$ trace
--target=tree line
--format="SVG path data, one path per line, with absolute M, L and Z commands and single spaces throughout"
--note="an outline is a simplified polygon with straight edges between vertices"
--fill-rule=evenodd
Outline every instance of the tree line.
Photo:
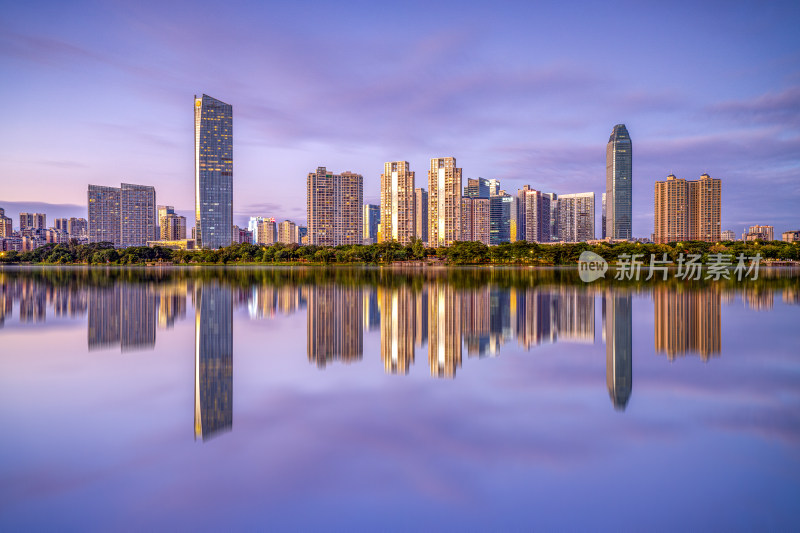
M 677 262 L 680 254 L 699 254 L 706 260 L 710 254 L 724 254 L 752 256 L 759 254 L 765 260 L 800 260 L 800 243 L 788 243 L 780 241 L 727 241 L 712 243 L 697 241 L 663 244 L 622 242 L 593 244 L 583 243 L 542 244 L 522 241 L 491 246 L 478 242 L 457 242 L 448 247 L 426 248 L 419 239 L 405 246 L 393 241 L 368 245 L 345 245 L 333 247 L 276 243 L 266 246 L 243 243 L 216 250 L 173 250 L 162 247 L 138 247 L 116 248 L 110 243 L 79 244 L 74 240 L 67 244 L 49 244 L 27 252 L 10 251 L 0 252 L 0 264 L 41 264 L 134 265 L 154 263 L 191 264 L 390 264 L 400 262 L 439 262 L 458 265 L 574 265 L 583 251 L 593 251 L 611 263 L 623 254 L 642 254 L 646 263 L 653 253 L 660 260 L 666 252 L 669 261 Z

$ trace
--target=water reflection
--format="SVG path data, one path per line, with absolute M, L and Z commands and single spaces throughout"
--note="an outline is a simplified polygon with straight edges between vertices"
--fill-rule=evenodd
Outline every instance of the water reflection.
M 230 431 L 232 427 L 233 383 L 233 297 L 230 288 L 211 283 L 197 287 L 195 297 L 195 437 L 206 440 L 222 432 Z
M 87 335 L 89 351 L 118 347 L 122 353 L 154 349 L 157 329 L 171 328 L 187 316 L 187 298 L 191 297 L 195 310 L 195 436 L 204 439 L 232 427 L 233 313 L 242 306 L 251 320 L 267 320 L 305 310 L 307 361 L 322 369 L 333 363 L 355 364 L 364 358 L 364 335 L 379 330 L 380 353 L 365 355 L 379 357 L 387 374 L 409 375 L 416 362 L 417 350 L 427 350 L 428 373 L 435 378 L 454 378 L 462 365 L 464 350 L 469 358 L 498 357 L 502 351 L 515 348 L 529 351 L 542 344 L 563 342 L 587 344 L 606 343 L 606 383 L 613 408 L 624 411 L 632 396 L 632 316 L 635 305 L 647 305 L 648 296 L 654 301 L 653 352 L 672 360 L 693 353 L 706 362 L 721 354 L 721 307 L 742 302 L 748 310 L 772 309 L 775 293 L 780 291 L 785 304 L 798 304 L 798 278 L 780 274 L 751 285 L 654 283 L 615 285 L 601 282 L 589 285 L 570 281 L 571 274 L 557 271 L 507 270 L 460 270 L 422 271 L 269 269 L 257 270 L 179 270 L 151 273 L 141 270 L 111 270 L 102 276 L 96 271 L 0 270 L 0 326 L 7 326 L 14 317 L 14 302 L 18 302 L 17 322 L 22 325 L 43 325 L 50 307 L 56 318 L 76 319 L 87 315 Z M 599 305 L 602 318 L 601 341 L 596 341 L 595 314 Z

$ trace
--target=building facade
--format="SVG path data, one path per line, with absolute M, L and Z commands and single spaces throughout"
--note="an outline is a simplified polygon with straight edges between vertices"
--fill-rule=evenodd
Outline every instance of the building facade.
M 395 162 L 386 162 L 384 166 L 384 172 L 381 176 L 381 230 L 380 241 L 396 241 L 402 244 L 409 244 L 416 237 L 415 173 L 411 171 L 408 161 L 397 161 Z
M 461 218 L 462 222 L 461 231 L 461 241 L 478 241 L 488 246 L 490 243 L 490 199 L 466 196 L 461 199 Z
M 595 192 L 586 192 L 588 193 L 563 194 L 558 197 L 558 224 L 560 240 L 567 242 L 583 242 L 595 239 Z
M 606 237 L 616 240 L 621 239 L 628 240 L 632 238 L 632 142 L 625 124 L 618 124 L 613 129 L 607 145 L 606 162 Z
M 423 188 L 415 188 L 415 215 L 416 219 L 415 223 L 416 231 L 416 238 L 424 242 L 428 242 L 428 192 Z
M 452 157 L 431 159 L 428 174 L 428 194 L 429 200 L 428 219 L 428 241 L 431 246 L 445 246 L 461 239 L 461 203 L 462 181 L 462 169 L 456 166 L 456 159 Z
M 532 189 L 528 184 L 517 192 L 517 217 L 516 240 L 544 243 L 551 242 L 551 214 L 550 197 L 540 191 Z
M 381 218 L 380 213 L 380 206 L 373 204 L 365 204 L 363 210 L 363 244 L 374 244 L 378 242 L 378 232 Z
M 340 174 L 333 174 L 324 167 L 318 167 L 316 171 L 308 174 L 307 181 L 307 212 L 309 244 L 327 246 L 362 244 L 363 236 L 363 176 L 352 172 L 344 172 Z
M 720 241 L 721 195 L 721 181 L 704 174 L 698 181 L 689 181 L 669 175 L 665 181 L 656 181 L 655 186 L 654 213 L 654 242 L 662 244 L 672 242 L 692 240 L 715 242 Z
M 216 249 L 228 246 L 232 243 L 233 215 L 233 163 L 232 106 L 204 94 L 201 98 L 194 97 L 195 138 L 195 237 L 198 248 Z

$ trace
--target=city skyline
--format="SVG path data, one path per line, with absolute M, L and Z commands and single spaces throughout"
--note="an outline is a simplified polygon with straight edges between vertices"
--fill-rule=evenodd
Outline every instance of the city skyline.
M 365 176 L 365 203 L 379 203 L 379 174 L 384 161 L 408 160 L 411 168 L 424 169 L 431 157 L 446 153 L 458 158 L 466 178 L 496 178 L 510 191 L 529 183 L 538 190 L 562 193 L 604 190 L 603 143 L 612 124 L 625 123 L 638 145 L 633 170 L 633 237 L 647 237 L 652 231 L 652 182 L 670 173 L 689 177 L 703 171 L 725 180 L 727 193 L 721 228 L 736 231 L 760 222 L 774 225 L 777 233 L 797 228 L 791 207 L 800 197 L 794 184 L 798 159 L 798 58 L 791 53 L 799 42 L 792 32 L 799 8 L 787 2 L 764 9 L 734 5 L 722 16 L 710 6 L 693 7 L 689 18 L 669 8 L 628 8 L 617 20 L 597 6 L 587 6 L 583 17 L 576 20 L 567 8 L 513 4 L 506 14 L 484 4 L 463 9 L 435 32 L 429 31 L 434 17 L 413 5 L 400 18 L 412 23 L 404 53 L 375 38 L 379 14 L 345 5 L 331 13 L 325 5 L 314 5 L 306 17 L 295 17 L 297 6 L 274 6 L 269 12 L 254 4 L 226 12 L 224 36 L 238 52 L 230 56 L 203 40 L 203 29 L 215 23 L 201 13 L 169 6 L 109 8 L 85 15 L 86 6 L 49 6 L 46 13 L 24 6 L 10 6 L 0 51 L 0 69 L 17 82 L 3 91 L 14 102 L 0 145 L 0 174 L 6 178 L 0 200 L 8 212 L 47 212 L 50 217 L 85 216 L 80 194 L 89 183 L 133 181 L 152 183 L 163 198 L 191 221 L 191 127 L 184 114 L 187 95 L 204 91 L 234 105 L 237 119 L 235 224 L 242 226 L 250 215 L 267 215 L 303 223 L 303 178 L 311 167 L 348 168 Z M 358 21 L 353 34 L 333 48 L 317 37 L 299 39 L 301 25 L 314 20 Z M 629 55 L 623 63 L 601 56 L 602 43 L 614 32 L 624 32 Z M 455 80 L 450 87 L 422 83 L 430 73 L 439 71 Z M 672 36 L 669 48 L 649 37 L 667 26 Z M 390 63 L 405 74 L 397 86 L 386 83 Z M 567 20 L 577 31 L 565 36 L 556 29 Z M 346 120 L 356 125 L 344 133 L 331 126 Z M 219 72 L 205 68 L 209 61 L 222 65 Z M 66 98 L 74 104 L 68 110 L 56 103 Z M 431 15 L 448 10 L 445 5 L 431 7 Z M 392 127 L 401 121 L 415 123 L 413 128 Z M 537 168 L 535 179 L 525 175 L 527 168 Z M 772 186 L 752 188 L 753 179 Z M 331 81 L 315 84 L 316 73 Z M 58 86 L 59 99 L 47 97 Z M 266 75 L 281 82 L 264 84 Z M 167 24 L 176 32 L 158 32 Z

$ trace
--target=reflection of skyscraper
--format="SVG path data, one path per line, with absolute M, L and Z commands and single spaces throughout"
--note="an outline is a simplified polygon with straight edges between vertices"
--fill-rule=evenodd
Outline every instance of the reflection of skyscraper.
M 222 432 L 230 431 L 232 427 L 232 397 L 233 381 L 232 376 L 233 356 L 233 297 L 230 289 L 214 284 L 205 284 L 198 287 L 195 302 L 196 315 L 195 330 L 195 440 L 199 437 L 206 440 Z
M 93 350 L 106 348 L 112 346 L 118 345 L 120 341 L 121 284 L 113 287 L 105 287 L 93 286 L 89 287 L 88 306 L 88 350 Z
M 551 292 L 531 287 L 517 292 L 517 338 L 519 343 L 527 349 L 534 345 L 538 345 L 544 342 L 552 342 L 556 340 L 556 330 L 554 326 L 553 314 L 554 298 Z
M 435 283 L 428 286 L 429 299 L 428 336 L 428 356 L 430 369 L 432 377 L 455 377 L 457 367 L 461 366 L 462 345 L 461 338 L 461 306 L 460 295 L 452 286 L 441 283 Z
M 616 410 L 625 410 L 632 391 L 632 299 L 630 294 L 619 294 L 610 292 L 605 295 L 606 303 L 606 374 L 608 393 Z
M 721 292 L 710 288 L 702 291 L 681 291 L 657 286 L 654 290 L 654 335 L 655 351 L 665 353 L 671 361 L 675 356 L 691 352 L 699 353 L 703 360 L 708 360 L 709 356 L 720 353 L 720 326 Z
M 315 285 L 308 287 L 307 314 L 307 350 L 309 361 L 316 363 L 318 367 L 324 368 L 328 362 L 337 361 L 348 363 L 361 360 L 363 353 L 363 309 L 362 292 L 360 288 L 337 285 Z
M 429 317 L 428 316 L 428 291 L 426 287 L 414 292 L 415 317 L 416 323 L 414 331 L 415 331 L 415 345 L 421 347 L 427 342 L 428 326 Z
M 559 341 L 593 343 L 595 332 L 594 307 L 594 296 L 586 291 L 573 287 L 562 287 L 557 294 L 556 312 L 555 323 Z
M 483 287 L 465 291 L 461 296 L 462 309 L 463 339 L 466 345 L 468 356 L 477 355 L 481 356 L 486 354 L 489 348 L 490 338 L 490 291 L 488 285 Z
M 398 374 L 397 373 L 407 374 L 414 361 L 414 329 L 416 322 L 415 313 L 416 309 L 413 292 L 408 286 L 403 285 L 398 288 L 378 288 L 378 299 L 380 303 L 381 345 L 381 355 L 386 373 Z

